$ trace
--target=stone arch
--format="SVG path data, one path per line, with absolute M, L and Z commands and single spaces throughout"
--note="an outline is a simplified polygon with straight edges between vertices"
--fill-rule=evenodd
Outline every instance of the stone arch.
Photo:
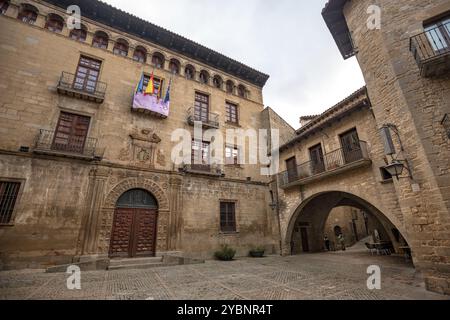
M 155 197 L 158 203 L 158 214 L 157 237 L 157 252 L 162 252 L 167 251 L 169 246 L 168 241 L 168 223 L 170 212 L 170 208 L 168 198 L 166 193 L 162 187 L 153 180 L 141 178 L 130 178 L 120 182 L 108 192 L 101 208 L 101 228 L 98 243 L 98 251 L 105 255 L 108 254 L 116 204 L 121 195 L 130 190 L 135 189 L 142 189 L 147 191 Z
M 373 204 L 372 200 L 360 195 L 343 191 L 322 191 L 309 196 L 308 198 L 302 201 L 289 213 L 287 221 L 282 231 L 282 236 L 283 254 L 290 254 L 291 246 L 291 239 L 297 222 L 302 215 L 306 216 L 313 207 L 322 211 L 324 216 L 320 217 L 314 216 L 319 222 L 314 224 L 314 228 L 317 236 L 315 240 L 321 239 L 326 220 L 332 208 L 342 206 L 351 206 L 367 210 L 384 225 L 390 224 L 399 230 L 404 239 L 410 244 L 407 233 L 403 225 L 396 217 L 385 210 L 379 208 Z M 387 231 L 392 240 L 394 237 L 390 228 Z M 325 202 L 330 201 L 330 203 Z

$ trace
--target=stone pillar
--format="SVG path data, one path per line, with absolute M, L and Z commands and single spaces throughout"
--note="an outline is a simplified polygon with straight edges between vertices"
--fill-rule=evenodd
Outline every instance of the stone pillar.
M 171 209 L 168 224 L 168 251 L 175 251 L 181 247 L 181 240 L 180 238 L 182 226 L 181 225 L 182 218 L 181 216 L 183 205 L 182 201 L 183 197 L 182 192 L 182 178 L 177 176 L 171 176 L 170 179 L 170 199 Z
M 88 195 L 79 237 L 79 247 L 77 251 L 80 256 L 89 256 L 98 254 L 97 246 L 98 242 L 100 223 L 99 221 L 101 208 L 105 192 L 105 184 L 110 174 L 110 170 L 105 168 L 98 167 L 91 170 L 88 191 Z

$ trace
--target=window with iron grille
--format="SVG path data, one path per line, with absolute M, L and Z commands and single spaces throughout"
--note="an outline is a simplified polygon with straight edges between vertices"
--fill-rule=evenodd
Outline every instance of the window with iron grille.
M 7 224 L 11 223 L 13 215 L 14 208 L 16 203 L 21 184 L 18 182 L 10 182 L 0 181 L 0 225 Z
M 238 106 L 234 104 L 226 102 L 226 121 L 230 123 L 237 124 L 239 123 L 238 116 Z
M 220 224 L 221 232 L 236 232 L 236 222 L 235 215 L 236 203 L 234 202 L 221 202 L 220 205 Z

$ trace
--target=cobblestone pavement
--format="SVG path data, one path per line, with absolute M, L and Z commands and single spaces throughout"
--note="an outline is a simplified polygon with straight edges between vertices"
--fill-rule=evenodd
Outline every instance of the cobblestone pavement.
M 284 257 L 275 256 L 259 259 L 244 258 L 231 262 L 208 261 L 204 264 L 185 266 L 167 267 L 144 270 L 132 270 L 83 272 L 81 276 L 82 290 L 68 290 L 66 286 L 68 274 L 46 274 L 43 270 L 8 271 L 0 272 L 0 299 L 86 299 L 127 300 L 134 299 L 143 300 L 182 299 L 220 300 L 247 299 L 276 300 L 331 299 L 345 300 L 428 299 L 446 299 L 450 298 L 425 291 L 423 282 L 410 264 L 406 263 L 402 257 L 372 256 L 364 251 L 353 252 L 329 253 Z M 382 273 L 382 290 L 368 291 L 366 284 L 368 276 L 366 272 L 369 265 L 380 265 Z

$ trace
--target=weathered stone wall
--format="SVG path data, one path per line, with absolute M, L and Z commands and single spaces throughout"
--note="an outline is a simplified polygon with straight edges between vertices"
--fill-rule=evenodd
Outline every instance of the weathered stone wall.
M 434 290 L 449 293 L 450 251 L 450 197 L 450 143 L 441 124 L 444 114 L 450 112 L 450 76 L 439 78 L 421 78 L 419 69 L 409 48 L 409 42 L 411 37 L 424 31 L 423 21 L 450 10 L 450 6 L 447 0 L 437 0 L 421 1 L 415 0 L 391 1 L 383 0 L 376 2 L 382 9 L 381 30 L 369 30 L 366 25 L 368 7 L 372 1 L 348 1 L 344 11 L 357 51 L 357 58 L 364 74 L 377 123 L 381 126 L 386 123 L 391 123 L 397 126 L 405 151 L 398 157 L 409 159 L 414 181 L 407 178 L 395 182 L 395 191 L 398 197 L 408 234 L 417 266 L 426 272 L 427 287 Z M 396 150 L 401 150 L 398 142 Z

